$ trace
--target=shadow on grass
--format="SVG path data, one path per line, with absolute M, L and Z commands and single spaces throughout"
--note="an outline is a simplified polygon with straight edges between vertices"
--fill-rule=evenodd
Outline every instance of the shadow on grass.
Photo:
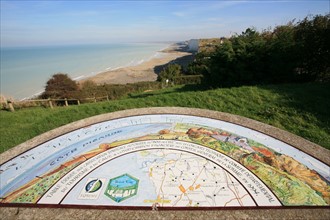
M 270 118 L 275 115 L 277 110 L 281 114 L 289 115 L 292 114 L 291 109 L 303 118 L 308 121 L 308 115 L 316 117 L 318 126 L 322 128 L 327 132 L 330 133 L 330 88 L 330 83 L 304 83 L 302 84 L 288 84 L 266 85 L 256 86 L 259 88 L 279 95 L 278 99 L 275 106 L 270 106 L 270 109 L 260 112 L 260 116 L 266 118 Z M 184 92 L 190 92 L 210 90 L 208 87 L 201 84 L 202 85 L 187 85 L 180 87 L 168 88 L 160 92 L 157 91 L 137 94 L 130 94 L 130 98 L 142 98 L 153 97 Z M 292 125 L 284 125 L 289 127 Z
M 319 125 L 324 128 L 330 133 L 330 83 L 306 83 L 302 84 L 296 84 L 292 85 L 288 84 L 278 85 L 272 85 L 258 86 L 263 89 L 268 90 L 281 96 L 280 104 L 283 106 L 295 109 L 299 112 L 307 112 L 317 118 Z

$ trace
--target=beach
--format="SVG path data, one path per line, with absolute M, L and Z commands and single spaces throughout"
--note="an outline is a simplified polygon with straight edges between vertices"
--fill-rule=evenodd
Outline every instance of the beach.
M 145 81 L 156 81 L 159 72 L 167 65 L 171 63 L 176 63 L 185 66 L 194 59 L 192 53 L 188 52 L 186 45 L 174 44 L 169 47 L 159 52 L 153 57 L 151 59 L 137 65 L 124 67 L 102 72 L 98 74 L 78 81 L 81 84 L 88 80 L 95 82 L 97 84 L 123 84 L 140 82 Z
M 4 96 L 19 100 L 27 99 L 35 97 L 44 91 L 46 82 L 56 73 L 63 73 L 68 74 L 70 78 L 78 82 L 82 80 L 95 78 L 95 81 L 100 84 L 107 83 L 126 83 L 130 82 L 155 80 L 157 76 L 153 73 L 152 69 L 160 70 L 163 64 L 184 55 L 182 48 L 185 44 L 170 46 L 170 43 L 118 43 L 82 45 L 68 45 L 36 47 L 1 48 L 1 63 L 0 67 L 1 71 L 1 89 L 0 93 Z

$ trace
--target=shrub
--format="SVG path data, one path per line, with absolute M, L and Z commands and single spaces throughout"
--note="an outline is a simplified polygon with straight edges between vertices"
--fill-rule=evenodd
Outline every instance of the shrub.
M 167 80 L 172 81 L 173 81 L 174 78 L 179 76 L 181 75 L 181 71 L 182 69 L 180 65 L 176 64 L 170 64 L 162 70 L 158 76 L 158 78 L 157 80 L 162 82 Z
M 77 98 L 82 99 L 80 98 L 91 97 L 95 97 L 95 96 L 98 92 L 98 86 L 94 81 L 88 80 L 86 81 L 85 81 L 79 86 L 81 86 L 80 90 L 79 94 L 80 93 L 77 97 Z
M 204 75 L 184 75 L 176 77 L 173 78 L 175 86 L 176 85 L 180 85 L 185 84 L 183 85 L 194 84 L 201 84 L 203 76 Z
M 75 98 L 76 93 L 78 90 L 78 86 L 75 81 L 74 81 L 66 74 L 60 73 L 56 73 L 58 74 L 55 74 L 48 80 L 46 84 L 45 91 L 41 96 L 43 98 Z

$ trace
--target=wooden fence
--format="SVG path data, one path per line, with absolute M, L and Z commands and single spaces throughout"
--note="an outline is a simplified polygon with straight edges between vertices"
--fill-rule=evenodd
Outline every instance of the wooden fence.
M 80 105 L 82 101 L 83 102 L 89 102 L 106 101 L 104 100 L 110 101 L 109 96 L 105 96 L 101 97 L 97 97 L 81 99 L 66 99 L 68 98 L 62 99 L 37 99 L 33 100 L 13 101 L 8 101 L 4 104 L 4 108 L 9 110 L 14 113 L 15 109 L 16 108 L 29 107 L 34 106 L 38 106 L 43 105 L 52 109 L 56 106 L 59 105 L 64 106 L 68 106 L 71 104 L 76 105 Z
M 76 105 L 80 105 L 82 101 L 83 102 L 90 102 L 105 101 L 105 100 L 109 101 L 109 94 L 106 96 L 100 97 L 96 97 L 80 99 L 66 99 L 68 98 L 62 99 L 36 99 L 20 101 L 4 101 L 0 103 L 0 110 L 5 109 L 9 110 L 13 112 L 17 109 L 23 108 L 30 107 L 42 106 L 49 107 L 52 109 L 56 106 L 63 106 Z M 162 84 L 162 88 L 174 85 L 189 84 L 200 84 L 202 81 L 203 75 L 184 75 L 182 76 L 174 77 L 172 82 L 171 83 L 167 82 Z

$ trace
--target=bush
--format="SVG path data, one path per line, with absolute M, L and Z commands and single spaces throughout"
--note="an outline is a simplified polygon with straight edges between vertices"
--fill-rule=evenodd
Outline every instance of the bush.
M 167 80 L 172 81 L 173 81 L 174 78 L 179 76 L 181 75 L 181 71 L 182 69 L 180 65 L 176 64 L 170 64 L 162 70 L 158 76 L 158 79 L 156 80 L 163 82 Z
M 98 98 L 106 99 L 106 96 L 107 97 L 112 100 L 119 99 L 124 97 L 131 93 L 142 92 L 146 90 L 153 90 L 160 89 L 161 87 L 161 83 L 157 82 L 141 82 L 129 84 L 110 84 L 98 85 L 92 81 L 88 80 L 81 84 L 80 87 L 81 87 L 76 96 L 81 102 L 93 102 L 94 99 L 90 99 L 95 97 Z
M 41 98 L 75 98 L 76 95 L 78 90 L 78 86 L 75 81 L 73 81 L 67 74 L 59 73 L 58 73 L 53 75 L 51 79 L 48 80 L 46 84 L 45 91 L 41 96 Z
M 90 80 L 86 80 L 88 81 L 84 81 L 80 86 L 81 86 L 80 91 L 78 97 L 80 99 L 87 97 L 94 97 L 98 92 L 98 85 L 94 82 Z
M 201 84 L 203 76 L 204 75 L 181 75 L 183 76 L 174 77 L 173 80 L 174 84 L 176 85 L 180 85 L 197 84 Z

